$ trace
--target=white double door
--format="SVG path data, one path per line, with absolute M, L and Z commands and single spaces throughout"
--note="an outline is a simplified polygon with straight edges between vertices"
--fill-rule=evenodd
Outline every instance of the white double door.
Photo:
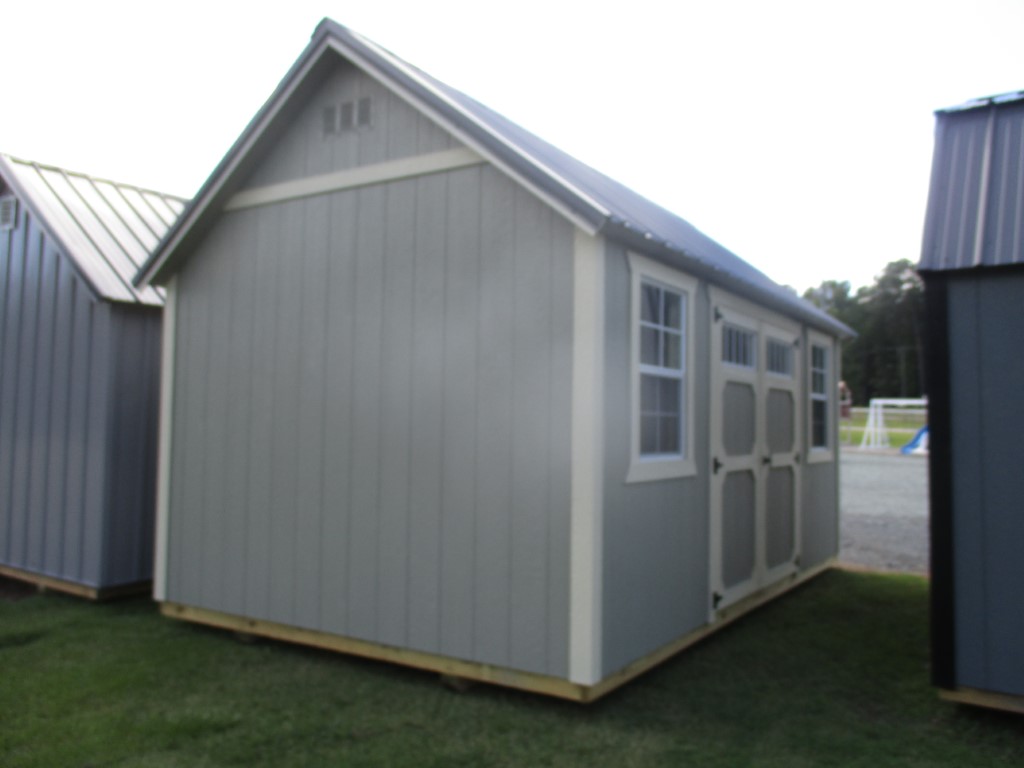
M 713 620 L 720 610 L 797 571 L 800 553 L 801 385 L 803 359 L 800 327 L 723 292 L 712 292 L 711 397 L 711 538 L 710 609 Z

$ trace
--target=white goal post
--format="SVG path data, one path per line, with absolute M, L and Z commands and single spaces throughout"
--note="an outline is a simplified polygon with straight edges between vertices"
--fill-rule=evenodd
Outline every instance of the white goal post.
M 907 412 L 912 408 L 914 413 L 927 412 L 928 398 L 872 398 L 869 403 L 868 414 L 860 446 L 861 450 L 882 449 L 890 447 L 889 433 L 885 421 L 886 408 L 892 411 L 898 409 L 903 412 Z

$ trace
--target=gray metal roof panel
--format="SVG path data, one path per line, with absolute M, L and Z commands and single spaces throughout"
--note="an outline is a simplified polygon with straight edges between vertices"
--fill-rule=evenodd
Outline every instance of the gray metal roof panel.
M 780 285 L 682 219 L 552 145 L 475 100 L 427 74 L 364 37 L 326 18 L 317 28 L 308 47 L 211 176 L 191 206 L 136 278 L 140 283 L 159 275 L 189 232 L 217 210 L 212 202 L 225 191 L 225 174 L 238 167 L 241 157 L 280 114 L 281 103 L 295 90 L 297 80 L 312 71 L 315 57 L 321 57 L 331 48 L 373 74 L 478 151 L 540 193 L 587 228 L 660 255 L 664 251 L 703 276 L 755 299 L 760 299 L 823 330 L 843 336 L 853 335 L 849 328 Z
M 150 254 L 170 225 L 150 210 L 143 210 L 139 203 L 144 195 L 159 201 L 166 211 L 182 211 L 186 203 L 183 199 L 58 168 L 0 154 L 0 173 L 12 190 L 30 209 L 100 297 L 107 300 L 159 306 L 163 304 L 163 291 L 154 287 L 136 288 L 131 280 Z
M 1024 92 L 1003 97 L 994 97 L 978 101 L 968 108 L 938 111 L 930 189 L 919 269 L 923 271 L 945 271 L 1024 264 Z

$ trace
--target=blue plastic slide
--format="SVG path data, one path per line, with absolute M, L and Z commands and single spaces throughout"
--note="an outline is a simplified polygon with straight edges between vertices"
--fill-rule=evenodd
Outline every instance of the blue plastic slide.
M 905 455 L 923 453 L 928 453 L 929 443 L 929 430 L 927 425 L 918 430 L 914 437 L 905 445 L 900 449 L 901 453 Z

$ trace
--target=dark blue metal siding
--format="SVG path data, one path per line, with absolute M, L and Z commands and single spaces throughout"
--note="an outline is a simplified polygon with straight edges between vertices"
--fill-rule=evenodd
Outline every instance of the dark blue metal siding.
M 151 535 L 126 535 L 126 531 L 146 528 L 153 504 L 151 488 L 156 465 L 153 459 L 158 370 L 159 310 L 135 305 L 119 307 L 99 300 L 70 259 L 56 245 L 46 226 L 35 218 L 28 207 L 20 204 L 16 228 L 0 233 L 0 566 L 100 589 L 151 578 Z M 134 496 L 132 505 L 123 505 L 119 499 L 126 494 Z M 153 413 L 143 418 L 146 407 Z
M 958 685 L 1024 696 L 1024 667 L 1019 658 L 1024 642 L 1024 568 L 1019 543 L 1024 540 L 1024 516 L 1021 505 L 1024 483 L 1018 458 L 1021 427 L 1024 423 L 1024 358 L 1015 352 L 1024 329 L 1020 306 L 1024 296 L 1024 272 L 999 272 L 957 277 L 948 282 L 951 418 L 951 446 L 954 477 L 952 500 L 954 524 L 956 675 Z
M 924 270 L 953 270 L 1024 263 L 1024 101 L 999 104 L 988 103 L 978 108 L 939 113 L 929 200 L 920 268 Z

